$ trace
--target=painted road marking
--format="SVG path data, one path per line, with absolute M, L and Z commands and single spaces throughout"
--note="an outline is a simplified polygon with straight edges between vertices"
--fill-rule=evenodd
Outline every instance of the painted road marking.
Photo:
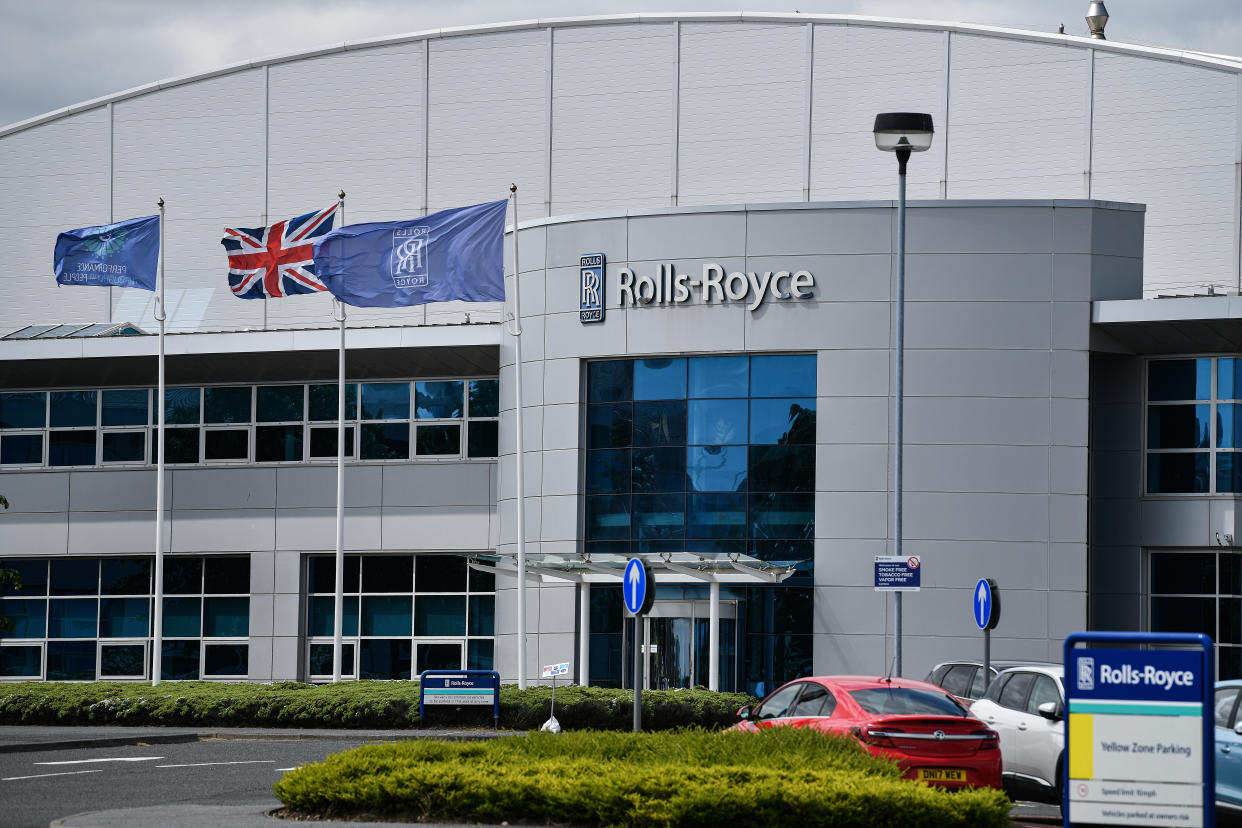
M 274 769 L 278 772 L 285 772 L 292 771 L 297 769 L 297 767 L 288 767 L 290 768 L 286 768 Z
M 154 761 L 163 759 L 165 757 L 126 757 L 122 758 L 98 758 L 78 760 L 69 760 L 45 762 L 36 762 L 31 764 L 53 766 L 79 764 L 113 762 L 133 762 Z
M 207 762 L 201 763 L 177 764 L 155 766 L 158 768 L 175 768 L 196 767 L 222 765 L 233 765 L 263 763 L 274 763 L 276 760 L 245 760 L 243 761 Z
M 0 781 L 15 781 L 40 778 L 92 773 L 102 772 L 102 769 L 92 769 L 90 770 L 84 770 L 60 772 L 14 777 L 2 778 Z

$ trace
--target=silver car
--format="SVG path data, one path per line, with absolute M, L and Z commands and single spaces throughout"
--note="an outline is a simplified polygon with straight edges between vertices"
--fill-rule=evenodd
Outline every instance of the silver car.
M 972 713 L 998 732 L 1003 762 L 1003 784 L 1013 798 L 1061 804 L 1064 754 L 1064 726 L 1065 696 L 1063 684 L 1064 667 L 1060 665 L 1016 667 L 1000 672 L 985 696 L 971 706 Z

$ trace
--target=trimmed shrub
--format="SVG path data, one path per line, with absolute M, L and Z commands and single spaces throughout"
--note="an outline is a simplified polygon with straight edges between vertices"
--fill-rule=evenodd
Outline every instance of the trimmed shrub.
M 780 825 L 865 826 L 1007 826 L 1010 801 L 997 790 L 950 792 L 901 779 L 897 766 L 863 752 L 854 741 L 807 730 L 780 728 L 757 733 L 712 733 L 700 729 L 658 734 L 579 732 L 469 743 L 407 742 L 359 747 L 286 774 L 275 786 L 276 794 L 294 816 L 367 818 L 374 817 L 440 821 L 518 822 L 619 826 L 729 826 L 733 828 Z
M 418 710 L 418 683 L 365 681 L 321 685 L 280 682 L 272 684 L 201 682 L 166 682 L 155 688 L 146 683 L 106 682 L 80 683 L 31 682 L 0 685 L 0 724 L 205 726 L 210 727 L 397 728 L 450 725 L 492 726 L 492 707 L 429 707 L 427 722 L 420 722 Z M 644 691 L 644 728 L 654 730 L 691 726 L 716 728 L 736 722 L 735 709 L 754 700 L 742 694 L 723 694 L 702 690 Z M 562 727 L 629 730 L 632 722 L 632 691 L 570 686 L 557 688 L 555 714 Z M 549 716 L 552 688 L 539 686 L 522 691 L 507 684 L 500 692 L 500 724 L 502 728 L 523 730 L 538 728 Z

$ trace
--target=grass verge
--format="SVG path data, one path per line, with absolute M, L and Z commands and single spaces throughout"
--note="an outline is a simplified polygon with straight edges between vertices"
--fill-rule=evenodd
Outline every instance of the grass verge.
M 403 742 L 357 748 L 286 774 L 275 786 L 276 795 L 294 815 L 327 818 L 395 818 L 414 820 L 547 823 L 601 826 L 728 826 L 732 828 L 786 825 L 849 826 L 1006 826 L 1011 803 L 1000 790 L 976 790 L 952 793 L 901 779 L 896 766 L 862 752 L 854 742 L 812 731 L 780 728 L 760 733 L 716 733 L 695 729 L 664 733 L 578 732 L 502 739 L 479 743 Z

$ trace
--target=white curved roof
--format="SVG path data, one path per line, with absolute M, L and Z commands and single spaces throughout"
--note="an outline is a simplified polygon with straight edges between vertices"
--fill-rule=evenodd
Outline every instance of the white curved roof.
M 1145 273 L 1148 293 L 1238 287 L 1242 140 L 1242 60 L 1198 53 L 975 25 L 830 15 L 728 13 L 565 18 L 427 31 L 256 60 L 119 92 L 0 129 L 0 175 L 11 198 L 0 209 L 0 226 L 14 253 L 0 283 L 11 300 L 0 312 L 0 327 L 18 327 L 54 302 L 62 322 L 142 315 L 127 291 L 57 291 L 50 277 L 52 244 L 59 230 L 152 213 L 160 195 L 167 201 L 168 286 L 181 297 L 183 330 L 319 326 L 326 313 L 316 298 L 242 303 L 227 294 L 218 230 L 226 225 L 254 226 L 322 206 L 340 188 L 347 190 L 350 221 L 400 217 L 504 196 L 510 180 L 519 183 L 521 220 L 610 208 L 892 198 L 892 160 L 875 151 L 869 133 L 874 112 L 897 109 L 932 112 L 938 130 L 933 149 L 910 163 L 911 198 L 1092 198 L 1148 204 Z M 426 317 L 460 318 L 464 308 L 436 307 Z M 411 321 L 407 313 L 377 312 L 372 322 Z

